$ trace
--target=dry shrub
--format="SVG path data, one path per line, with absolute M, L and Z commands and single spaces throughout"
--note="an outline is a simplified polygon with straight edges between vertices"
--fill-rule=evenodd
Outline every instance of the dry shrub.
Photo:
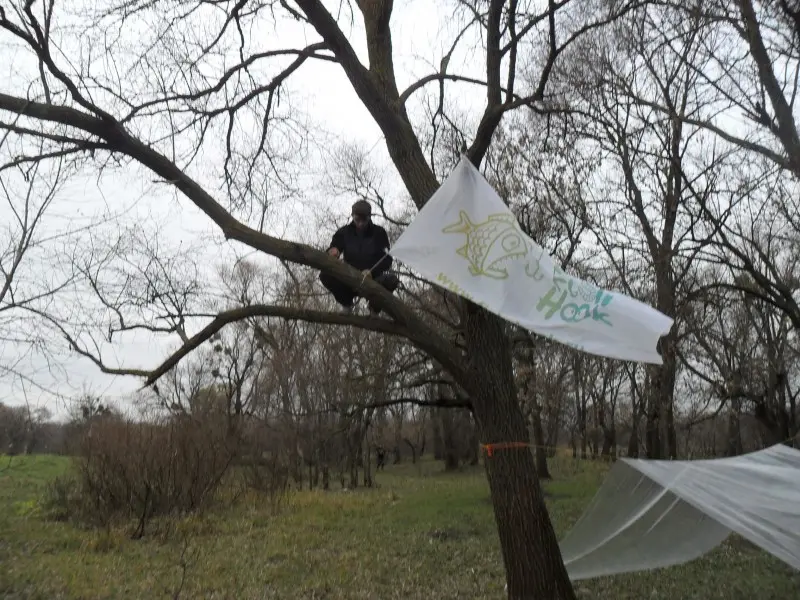
M 272 508 L 276 511 L 285 500 L 289 491 L 290 475 L 290 458 L 287 452 L 280 444 L 275 444 L 275 436 L 257 428 L 251 428 L 243 440 L 241 448 L 241 455 L 237 460 L 238 473 L 242 482 L 247 489 L 267 497 Z
M 47 492 L 45 504 L 53 517 L 73 520 L 90 525 L 105 526 L 115 520 L 137 520 L 133 537 L 141 537 L 149 520 L 156 516 L 197 512 L 208 506 L 215 496 L 231 463 L 235 457 L 238 444 L 223 425 L 211 420 L 198 420 L 187 417 L 176 417 L 157 422 L 141 423 L 119 418 L 94 420 L 85 430 L 78 445 L 73 472 L 67 480 L 63 478 L 52 483 Z
M 242 477 L 247 488 L 268 497 L 274 509 L 284 501 L 289 490 L 289 470 L 285 460 L 277 456 L 262 456 L 255 458 L 251 458 L 242 462 Z

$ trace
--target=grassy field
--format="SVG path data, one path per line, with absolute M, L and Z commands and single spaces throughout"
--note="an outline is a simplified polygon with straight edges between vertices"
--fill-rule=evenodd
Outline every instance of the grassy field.
M 249 501 L 165 526 L 136 542 L 120 531 L 88 531 L 44 519 L 38 502 L 45 482 L 66 470 L 67 460 L 56 456 L 0 459 L 0 599 L 113 598 L 175 598 L 226 598 L 275 598 L 476 599 L 503 598 L 504 579 L 497 537 L 483 471 L 475 469 L 446 475 L 436 463 L 394 466 L 377 475 L 378 489 L 350 492 L 304 492 L 293 494 L 286 506 L 276 513 L 260 502 Z M 800 598 L 800 576 L 776 560 L 735 537 L 711 554 L 688 565 L 648 573 L 577 582 L 579 598 L 671 600 L 694 599 L 759 600 Z M 564 460 L 553 465 L 555 481 L 545 484 L 551 513 L 560 537 L 578 517 L 602 480 L 603 469 L 591 463 Z

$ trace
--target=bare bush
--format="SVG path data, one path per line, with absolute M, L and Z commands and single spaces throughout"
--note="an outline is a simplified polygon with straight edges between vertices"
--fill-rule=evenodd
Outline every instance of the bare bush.
M 69 519 L 89 526 L 109 526 L 112 522 L 136 520 L 132 538 L 143 537 L 148 521 L 157 516 L 197 512 L 207 508 L 216 496 L 236 454 L 238 443 L 221 424 L 182 417 L 143 423 L 126 419 L 112 418 L 95 421 L 81 439 L 73 465 L 73 471 L 68 478 L 58 480 L 49 487 L 45 500 L 49 512 L 54 518 Z
M 284 448 L 275 448 L 273 444 L 267 443 L 269 438 L 261 433 L 260 429 L 249 432 L 243 445 L 241 457 L 237 460 L 238 474 L 246 489 L 267 497 L 273 511 L 285 500 L 290 489 L 290 480 L 292 461 L 292 455 Z

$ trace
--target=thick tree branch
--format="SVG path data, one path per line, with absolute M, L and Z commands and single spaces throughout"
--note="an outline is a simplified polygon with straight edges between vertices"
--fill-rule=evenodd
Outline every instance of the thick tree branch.
M 260 60 L 286 56 L 296 56 L 295 60 L 291 63 L 267 84 L 259 86 L 247 94 L 234 105 L 210 111 L 204 111 L 209 116 L 231 112 L 244 105 L 257 95 L 269 91 L 273 92 L 294 72 L 310 58 L 336 62 L 332 57 L 318 54 L 319 51 L 326 49 L 326 43 L 317 43 L 301 49 L 265 51 L 251 55 L 241 62 L 227 69 L 213 85 L 192 93 L 173 94 L 138 104 L 125 116 L 120 121 L 125 124 L 141 113 L 156 106 L 167 104 L 171 102 L 193 102 L 222 91 L 226 84 Z
M 259 232 L 238 221 L 199 184 L 163 155 L 129 134 L 121 124 L 96 117 L 69 107 L 48 105 L 0 93 L 0 109 L 42 121 L 58 123 L 82 130 L 105 141 L 110 149 L 129 156 L 174 185 L 219 227 L 227 239 L 232 239 L 277 258 L 318 269 L 349 285 L 362 296 L 377 303 L 402 326 L 407 330 L 410 340 L 448 368 L 460 373 L 464 372 L 462 361 L 451 345 L 428 326 L 406 305 L 380 285 L 351 267 L 323 252 L 301 243 L 288 241 Z
M 760 28 L 753 4 L 751 0 L 738 0 L 742 18 L 745 28 L 747 41 L 758 71 L 759 80 L 766 91 L 774 110 L 777 123 L 777 134 L 788 156 L 793 172 L 800 178 L 800 140 L 792 109 L 786 99 L 779 83 L 773 71 L 772 62 L 763 40 Z
M 222 312 L 213 317 L 213 321 L 192 337 L 177 351 L 147 376 L 145 386 L 151 385 L 180 362 L 185 357 L 229 324 L 256 317 L 276 317 L 284 319 L 335 325 L 351 325 L 377 332 L 405 337 L 410 334 L 406 329 L 390 321 L 374 317 L 361 317 L 286 306 L 266 305 L 251 305 Z
M 138 376 L 145 379 L 144 387 L 151 386 L 176 366 L 186 357 L 228 325 L 248 319 L 260 317 L 274 317 L 283 319 L 333 325 L 350 325 L 377 332 L 395 336 L 408 337 L 408 332 L 402 327 L 391 321 L 376 317 L 364 317 L 278 305 L 254 305 L 223 311 L 213 316 L 213 320 L 196 334 L 186 340 L 184 344 L 156 368 L 152 370 L 111 367 L 105 363 L 101 357 L 87 350 L 55 319 L 43 312 L 33 309 L 28 310 L 53 324 L 61 333 L 73 351 L 90 360 L 104 373 L 114 375 Z M 193 315 L 198 317 L 212 315 Z
M 651 108 L 662 113 L 670 118 L 679 119 L 684 123 L 704 129 L 716 135 L 722 139 L 742 149 L 760 154 L 784 169 L 793 170 L 792 163 L 790 159 L 761 144 L 741 138 L 727 132 L 709 121 L 679 114 L 674 110 L 655 102 L 631 95 L 630 99 L 640 106 Z
M 487 82 L 479 79 L 453 74 L 439 72 L 427 75 L 411 84 L 400 94 L 399 99 L 401 103 L 405 104 L 412 95 L 429 83 L 445 81 L 449 81 L 474 84 L 483 87 L 487 87 Z M 503 92 L 508 93 L 507 89 L 502 87 Z
M 368 69 L 359 61 L 355 52 L 333 17 L 319 0 L 294 0 L 337 58 L 356 93 L 383 133 L 390 156 L 415 204 L 420 209 L 438 187 L 438 182 L 426 159 L 403 106 L 394 81 L 394 74 L 391 59 L 391 39 L 388 23 L 392 3 L 385 0 L 375 1 L 379 8 L 364 14 L 368 38 L 366 43 L 370 49 L 370 61 L 377 61 Z M 366 22 L 370 17 L 375 21 L 371 24 Z
M 486 37 L 487 48 L 486 61 L 487 95 L 487 104 L 476 132 L 475 139 L 466 154 L 475 167 L 479 167 L 491 143 L 492 138 L 501 121 L 504 112 L 502 105 L 501 64 L 503 55 L 501 47 L 501 34 L 500 30 L 504 0 L 491 0 L 488 13 Z M 511 14 L 508 19 L 515 18 Z

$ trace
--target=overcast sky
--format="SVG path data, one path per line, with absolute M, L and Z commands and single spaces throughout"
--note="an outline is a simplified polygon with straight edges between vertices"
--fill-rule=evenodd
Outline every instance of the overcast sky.
M 97 215 L 115 214 L 119 217 L 93 235 L 99 238 L 113 236 L 120 224 L 149 233 L 159 228 L 160 243 L 170 252 L 178 253 L 188 248 L 209 271 L 209 281 L 217 264 L 232 264 L 235 256 L 244 254 L 246 249 L 226 243 L 209 220 L 170 187 L 154 182 L 153 175 L 141 168 L 128 169 L 124 173 L 98 178 L 96 169 L 89 169 L 65 182 L 48 214 L 45 230 L 55 232 L 97 220 Z M 405 202 L 404 192 L 389 164 L 380 131 L 351 88 L 339 67 L 329 62 L 310 61 L 291 77 L 288 88 L 290 106 L 314 128 L 322 128 L 342 142 L 350 142 L 368 151 L 375 162 L 387 168 L 383 191 L 400 202 Z M 135 378 L 105 376 L 90 361 L 61 353 L 57 357 L 58 371 L 37 355 L 18 362 L 19 346 L 0 341 L 0 364 L 13 364 L 30 379 L 24 386 L 19 378 L 0 377 L 0 401 L 12 404 L 28 402 L 33 406 L 46 406 L 62 418 L 66 413 L 66 398 L 87 391 L 120 400 L 138 388 L 142 381 Z M 423 0 L 396 1 L 392 21 L 395 65 L 401 90 L 413 81 L 438 69 L 441 58 L 454 39 L 457 26 L 452 17 L 452 3 Z M 333 148 L 327 145 L 314 149 L 320 160 L 308 165 L 310 174 L 304 196 L 272 209 L 269 233 L 307 242 L 326 243 L 334 224 L 322 231 L 308 226 L 319 203 L 332 202 L 340 225 L 345 222 L 354 196 L 332 194 L 326 189 L 322 158 Z M 177 340 L 140 333 L 128 334 L 103 348 L 103 357 L 109 364 L 152 369 L 177 345 Z M 36 65 L 31 56 L 5 33 L 0 33 L 0 91 L 24 97 L 31 81 L 36 79 Z M 285 20 L 277 28 L 265 23 L 263 31 L 253 31 L 251 35 L 267 36 L 269 47 L 300 47 L 316 40 L 316 35 Z M 466 85 L 449 85 L 450 100 L 477 117 L 485 95 L 482 89 Z M 465 51 L 451 59 L 450 71 L 481 78 L 483 53 L 470 54 L 469 45 L 477 41 L 468 39 Z M 78 48 L 86 41 L 62 32 L 60 47 L 72 48 L 72 69 L 80 65 Z M 47 276 L 61 268 L 39 258 L 26 263 L 27 270 L 37 269 L 36 277 Z M 367 61 L 363 33 L 358 21 L 348 35 L 366 65 Z M 55 53 L 58 64 L 69 74 L 71 67 L 64 58 Z M 55 24 L 75 24 L 75 20 L 56 14 Z M 0 208 L 0 223 L 10 217 L 8 205 Z M 419 93 L 410 105 L 417 108 L 424 95 Z M 220 189 L 210 191 L 219 198 Z M 199 325 L 187 333 L 192 336 Z
M 27 282 L 57 282 L 69 269 L 71 252 L 79 256 L 92 245 L 95 251 L 116 238 L 121 238 L 122 258 L 133 257 L 145 241 L 158 242 L 160 256 L 168 256 L 168 267 L 187 276 L 195 264 L 200 269 L 199 280 L 213 293 L 216 269 L 252 252 L 242 246 L 225 242 L 211 222 L 169 184 L 156 181 L 152 173 L 136 165 L 99 174 L 96 164 L 65 182 L 47 216 L 41 236 L 50 236 L 102 221 L 90 234 L 79 233 L 53 240 L 24 264 L 21 275 Z M 370 160 L 385 171 L 380 191 L 400 208 L 409 201 L 390 162 L 379 130 L 338 66 L 327 61 L 307 61 L 286 83 L 278 112 L 290 109 L 291 117 L 309 130 L 308 150 L 298 151 L 293 174 L 301 193 L 289 198 L 269 197 L 268 234 L 318 245 L 326 245 L 336 225 L 345 224 L 355 195 L 334 193 L 329 184 L 337 150 L 343 142 L 369 154 Z M 143 88 L 154 90 L 163 74 L 157 63 L 176 48 L 165 47 L 152 54 L 152 66 L 144 80 L 117 78 L 153 40 L 166 21 L 159 12 L 142 18 L 129 18 L 119 30 L 121 49 L 110 59 L 102 54 L 103 45 L 119 33 L 114 26 L 86 27 L 86 17 L 103 4 L 92 0 L 79 0 L 68 5 L 56 5 L 53 52 L 56 63 L 68 74 L 81 69 L 105 70 L 116 85 L 139 92 Z M 60 417 L 67 411 L 64 398 L 87 392 L 119 399 L 139 388 L 140 379 L 104 376 L 90 361 L 56 352 L 56 368 L 38 356 L 20 356 L 20 346 L 1 338 L 37 334 L 28 320 L 9 323 L 0 312 L 0 365 L 13 365 L 28 381 L 0 374 L 0 402 L 46 406 Z M 463 26 L 453 13 L 454 1 L 395 0 L 392 21 L 394 60 L 399 89 L 439 69 L 440 62 Z M 100 346 L 104 361 L 109 365 L 152 370 L 179 344 L 176 336 L 168 338 L 138 332 L 115 337 L 114 343 Z M 5 33 L 0 33 L 0 91 L 21 97 L 37 87 L 38 65 L 31 53 Z M 284 48 L 301 48 L 319 40 L 316 33 L 285 17 L 274 23 L 264 21 L 243 30 L 251 45 L 247 53 Z M 228 199 L 220 183 L 224 129 L 217 128 L 214 146 L 205 147 L 202 159 L 187 171 L 224 205 Z M 445 90 L 450 111 L 472 124 L 479 118 L 485 101 L 485 90 L 477 85 L 448 83 Z M 458 52 L 450 60 L 448 72 L 483 80 L 485 60 L 477 30 L 462 38 Z M 83 298 L 58 296 L 57 310 L 66 318 L 77 318 L 95 303 Z M 363 62 L 367 63 L 364 35 L 359 17 L 351 27 L 345 15 L 339 22 Z M 416 126 L 425 127 L 421 104 L 437 92 L 435 83 L 412 97 L 407 106 Z M 206 5 L 211 16 L 197 26 L 198 44 L 208 43 L 225 16 Z M 239 59 L 236 51 L 202 67 L 206 75 L 213 80 Z M 12 221 L 9 207 L 0 203 L 0 253 L 11 239 L 3 227 Z M 734 132 L 744 127 L 741 111 L 726 112 L 722 126 Z M 162 124 L 160 132 L 139 121 L 148 136 L 167 135 L 171 129 Z M 6 172 L 2 181 L 18 191 L 24 182 Z M 294 146 L 277 142 L 276 151 L 292 154 Z M 186 151 L 186 136 L 178 136 L 176 145 Z M 340 1 L 330 0 L 326 4 L 335 14 Z M 517 91 L 526 85 L 524 74 L 517 77 Z M 195 322 L 187 333 L 192 336 L 203 324 Z M 521 72 L 527 60 L 524 47 L 519 62 Z M 14 149 L 2 148 L 3 160 Z

